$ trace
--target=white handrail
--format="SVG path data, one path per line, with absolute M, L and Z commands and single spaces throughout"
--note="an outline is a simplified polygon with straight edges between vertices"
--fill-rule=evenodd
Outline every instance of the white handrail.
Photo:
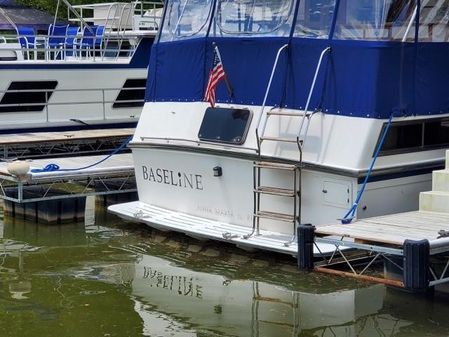
M 130 60 L 135 52 L 136 48 L 122 48 L 123 44 L 119 40 L 127 40 L 133 38 L 139 38 L 139 35 L 135 35 L 129 34 L 129 35 L 118 37 L 113 36 L 109 38 L 109 41 L 116 41 L 122 47 L 113 47 L 109 48 L 106 46 L 101 46 L 100 48 L 90 49 L 74 44 L 74 48 L 72 49 L 64 45 L 57 49 L 58 51 L 67 52 L 73 51 L 75 53 L 67 57 L 64 53 L 62 58 L 53 60 L 46 57 L 49 52 L 57 50 L 48 46 L 47 41 L 48 38 L 53 37 L 53 35 L 36 35 L 37 46 L 32 47 L 20 46 L 17 39 L 27 36 L 21 35 L 0 36 L 4 43 L 0 51 L 9 51 L 13 52 L 17 55 L 20 53 L 25 53 L 25 55 L 32 51 L 35 55 L 35 59 L 21 60 L 19 62 L 26 61 L 34 62 L 39 61 L 57 61 L 57 62 L 74 60 L 75 59 L 79 59 L 80 52 L 86 52 L 99 51 L 103 57 L 95 59 L 94 55 L 83 57 L 84 60 L 93 61 L 106 61 L 104 62 L 114 61 L 118 59 L 117 55 L 123 54 L 123 51 L 127 53 L 126 57 L 121 57 L 121 59 Z M 108 57 L 103 56 L 108 52 L 114 53 L 112 57 Z M 14 62 L 17 60 L 11 60 L 7 62 Z
M 298 135 L 301 135 L 301 133 L 306 118 L 310 118 L 309 117 L 308 111 L 311 99 L 312 96 L 315 88 L 316 82 L 321 66 L 323 58 L 326 53 L 331 50 L 331 47 L 326 47 L 321 53 L 315 72 L 314 76 L 308 96 L 304 110 L 304 113 L 302 117 Z M 303 144 L 307 135 L 307 132 L 305 132 L 303 140 Z
M 68 0 L 62 0 L 67 7 L 70 14 L 71 11 L 80 21 L 82 30 L 85 27 L 83 26 L 87 26 L 88 30 L 94 35 L 94 33 L 91 27 L 88 25 L 87 24 L 83 18 L 82 13 L 81 15 L 74 9 L 74 5 L 73 7 Z
M 17 29 L 18 31 L 17 26 L 14 22 L 7 14 L 2 7 L 1 9 L 0 7 L 0 13 L 11 25 L 17 32 Z
M 413 23 L 415 20 L 417 13 L 418 6 L 416 5 L 413 13 L 409 23 L 408 24 L 404 35 L 402 39 L 402 42 L 406 42 L 407 38 L 407 36 L 411 28 Z
M 280 55 L 283 50 L 288 47 L 288 44 L 285 44 L 278 50 L 273 66 L 269 81 L 267 87 L 261 109 L 261 111 L 257 125 L 257 130 L 259 135 L 263 135 L 265 130 L 267 119 L 266 115 L 264 113 L 266 103 L 271 86 L 272 82 L 277 66 Z M 259 132 L 261 121 L 263 120 L 261 132 Z

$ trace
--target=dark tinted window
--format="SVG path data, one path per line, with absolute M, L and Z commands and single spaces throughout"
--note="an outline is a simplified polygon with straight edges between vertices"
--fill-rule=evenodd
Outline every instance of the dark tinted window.
M 122 89 L 116 99 L 113 105 L 113 108 L 136 107 L 140 107 L 144 105 L 145 88 L 146 84 L 146 79 L 127 79 Z
M 392 125 L 389 130 L 387 136 L 383 145 L 382 150 L 386 151 L 390 150 L 403 149 L 421 146 L 422 142 L 422 124 L 420 123 L 418 124 L 396 125 Z
M 27 82 L 12 82 L 9 86 L 6 93 L 3 96 L 0 102 L 0 112 L 5 112 L 42 111 L 49 100 L 58 82 L 56 81 L 31 81 Z M 5 105 L 11 105 L 9 106 L 3 106 Z M 45 104 L 38 104 L 43 103 Z
M 425 123 L 425 129 L 424 146 L 428 146 L 445 145 L 449 144 L 449 119 L 443 119 L 435 121 Z
M 251 117 L 252 116 L 249 110 L 241 109 L 215 108 L 207 108 L 202 122 L 198 136 L 200 140 L 205 140 L 214 142 L 238 144 L 243 144 L 246 137 L 246 133 L 250 123 Z
M 433 149 L 438 148 L 443 148 L 449 146 L 449 118 L 432 118 L 434 119 L 411 121 L 413 122 L 394 122 L 391 126 L 386 137 L 380 153 L 381 155 L 385 155 Z M 385 123 L 379 137 L 379 141 L 386 125 Z

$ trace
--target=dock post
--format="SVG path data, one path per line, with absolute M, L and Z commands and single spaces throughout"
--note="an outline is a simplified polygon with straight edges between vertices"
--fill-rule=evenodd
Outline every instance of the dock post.
M 403 282 L 406 289 L 415 292 L 423 292 L 427 290 L 429 286 L 429 270 L 430 248 L 429 240 L 421 240 L 417 241 L 411 240 L 405 240 L 403 245 L 404 249 L 403 278 Z
M 314 254 L 313 254 L 315 231 L 315 227 L 310 224 L 300 224 L 297 229 L 298 233 L 297 232 L 298 242 L 298 250 L 297 255 L 298 265 L 299 269 L 304 270 L 312 270 L 314 267 Z

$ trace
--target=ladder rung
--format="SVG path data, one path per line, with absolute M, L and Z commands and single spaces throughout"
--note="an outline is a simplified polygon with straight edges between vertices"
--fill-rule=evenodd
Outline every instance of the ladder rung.
M 272 219 L 275 220 L 289 222 L 294 222 L 295 220 L 293 215 L 289 215 L 289 214 L 275 212 L 263 211 L 259 211 L 253 216 L 260 218 Z
M 254 190 L 257 193 L 268 194 L 272 195 L 290 197 L 294 197 L 296 193 L 293 189 L 282 188 L 266 186 L 260 186 Z
M 264 136 L 259 138 L 262 140 L 275 141 L 284 142 L 293 143 L 297 143 L 297 139 L 288 138 L 274 137 L 270 137 Z
M 303 117 L 304 115 L 304 113 L 302 112 L 290 112 L 277 110 L 275 111 L 271 111 L 267 112 L 267 115 L 271 115 L 286 116 L 299 117 Z
M 260 162 L 255 162 L 254 165 L 255 167 L 260 168 L 275 169 L 293 171 L 299 169 L 299 166 L 295 164 L 289 164 L 274 162 L 270 162 L 262 161 Z

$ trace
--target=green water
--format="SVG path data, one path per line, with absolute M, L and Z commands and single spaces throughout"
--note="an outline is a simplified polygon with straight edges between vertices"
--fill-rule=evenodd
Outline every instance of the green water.
M 318 274 L 303 273 L 296 270 L 294 260 L 268 254 L 244 252 L 236 248 L 211 242 L 199 242 L 181 235 L 163 233 L 125 222 L 100 210 L 89 209 L 86 223 L 50 226 L 38 225 L 21 220 L 6 218 L 0 225 L 0 336 L 250 336 L 449 336 L 449 298 L 441 294 L 431 298 L 415 296 L 381 286 Z

